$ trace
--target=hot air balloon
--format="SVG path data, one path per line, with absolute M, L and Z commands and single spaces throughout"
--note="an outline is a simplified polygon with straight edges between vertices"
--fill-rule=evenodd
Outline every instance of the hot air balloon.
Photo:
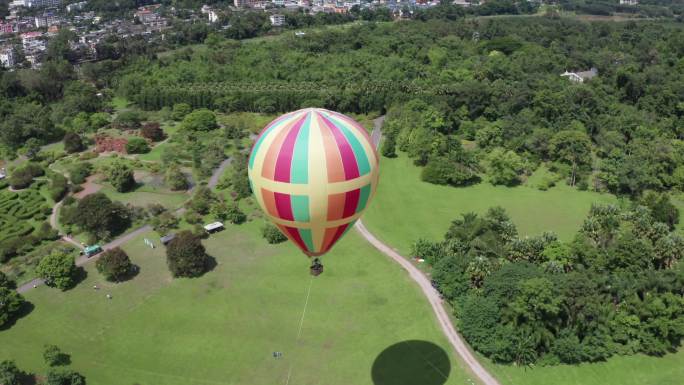
M 323 271 L 318 258 L 329 251 L 333 246 L 354 224 L 368 206 L 376 190 L 378 179 L 378 156 L 367 132 L 360 124 L 345 115 L 324 109 L 308 108 L 285 114 L 272 121 L 262 131 L 254 145 L 249 158 L 248 173 L 252 190 L 258 203 L 266 215 L 290 241 L 294 243 L 305 255 L 315 258 L 311 267 L 312 274 L 316 275 Z

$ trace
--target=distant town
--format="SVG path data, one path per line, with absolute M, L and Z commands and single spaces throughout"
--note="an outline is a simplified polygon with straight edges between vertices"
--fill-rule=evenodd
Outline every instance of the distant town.
M 77 35 L 70 43 L 72 51 L 77 53 L 76 62 L 99 61 L 96 46 L 110 36 L 123 39 L 139 35 L 152 44 L 157 40 L 164 40 L 167 32 L 175 25 L 186 23 L 192 24 L 201 22 L 225 29 L 231 28 L 227 13 L 253 11 L 267 13 L 271 26 L 277 28 L 286 26 L 286 13 L 301 13 L 315 15 L 320 13 L 335 14 L 346 14 L 354 10 L 382 8 L 388 9 L 394 19 L 409 18 L 415 9 L 428 8 L 438 5 L 438 1 L 417 0 L 399 1 L 376 0 L 372 2 L 324 0 L 268 0 L 234 0 L 232 5 L 222 4 L 220 8 L 204 5 L 198 9 L 184 9 L 158 4 L 146 5 L 127 13 L 125 17 L 106 18 L 94 11 L 88 9 L 88 1 L 65 4 L 62 0 L 15 0 L 9 4 L 9 15 L 0 21 L 0 66 L 10 69 L 21 68 L 39 68 L 46 55 L 48 40 L 58 34 L 60 30 L 68 29 Z M 471 6 L 471 0 L 455 0 L 454 4 L 466 7 Z M 472 5 L 481 3 L 473 0 Z

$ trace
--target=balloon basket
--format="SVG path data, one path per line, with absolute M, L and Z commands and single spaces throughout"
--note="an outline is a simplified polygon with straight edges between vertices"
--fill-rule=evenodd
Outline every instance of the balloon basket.
M 310 268 L 310 274 L 313 276 L 317 276 L 323 273 L 324 269 L 323 265 L 322 265 L 318 259 L 319 258 L 315 258 Z

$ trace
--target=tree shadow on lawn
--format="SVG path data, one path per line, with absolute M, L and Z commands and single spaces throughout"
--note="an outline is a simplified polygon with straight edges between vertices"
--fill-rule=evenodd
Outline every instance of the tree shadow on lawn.
M 0 331 L 8 330 L 15 325 L 18 320 L 25 317 L 33 311 L 36 306 L 27 301 L 24 301 L 21 306 L 18 312 L 13 315 L 7 322 L 0 326 Z
M 451 368 L 450 359 L 446 352 L 439 346 L 427 341 L 415 340 L 407 340 L 389 346 L 376 357 L 371 370 L 371 376 L 374 385 L 442 385 L 447 381 Z
M 213 256 L 207 254 L 206 256 L 205 269 L 203 273 L 201 274 L 203 275 L 210 272 L 214 270 L 218 264 L 216 260 Z

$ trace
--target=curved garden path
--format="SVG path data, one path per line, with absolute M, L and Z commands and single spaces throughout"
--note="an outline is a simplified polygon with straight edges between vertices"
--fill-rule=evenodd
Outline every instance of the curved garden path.
M 430 304 L 434 312 L 440 326 L 450 343 L 462 360 L 479 379 L 482 384 L 487 385 L 501 385 L 481 364 L 473 354 L 463 339 L 456 330 L 438 292 L 432 287 L 431 283 L 424 273 L 422 272 L 407 259 L 385 244 L 373 235 L 365 226 L 360 219 L 354 228 L 374 247 L 400 265 L 418 285 Z M 374 128 L 371 135 L 372 143 L 377 147 L 379 144 L 381 136 L 381 129 L 384 122 L 384 115 L 374 120 Z

